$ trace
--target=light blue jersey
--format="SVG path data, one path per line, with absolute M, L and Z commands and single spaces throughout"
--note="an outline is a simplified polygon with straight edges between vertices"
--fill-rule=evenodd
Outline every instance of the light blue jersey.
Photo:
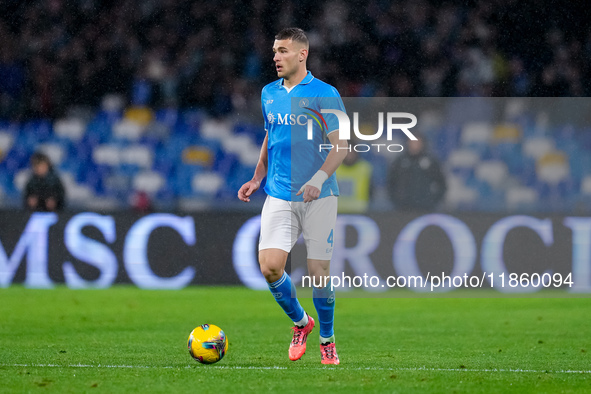
M 320 149 L 321 144 L 330 144 L 327 135 L 333 132 L 338 132 L 338 118 L 332 114 L 321 114 L 321 109 L 335 109 L 345 111 L 344 105 L 338 92 L 334 87 L 317 79 L 308 71 L 307 76 L 297 85 L 288 91 L 283 84 L 283 79 L 270 83 L 263 88 L 261 96 L 263 114 L 265 121 L 265 129 L 268 134 L 268 167 L 265 191 L 268 195 L 287 201 L 303 201 L 303 195 L 295 196 L 299 190 L 321 167 L 326 159 L 330 149 Z M 324 182 L 319 198 L 339 195 L 335 173 Z M 312 120 L 312 140 L 308 140 L 308 120 Z

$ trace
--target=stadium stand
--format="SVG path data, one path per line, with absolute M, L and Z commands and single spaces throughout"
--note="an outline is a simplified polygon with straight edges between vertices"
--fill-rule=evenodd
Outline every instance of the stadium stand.
M 197 209 L 235 202 L 236 190 L 252 173 L 264 135 L 260 118 L 259 88 L 276 78 L 270 65 L 270 38 L 283 25 L 300 25 L 309 32 L 312 55 L 309 66 L 318 77 L 336 86 L 343 96 L 472 96 L 474 108 L 450 108 L 443 116 L 451 121 L 425 133 L 444 164 L 450 185 L 443 209 L 498 211 L 510 210 L 590 212 L 591 187 L 591 129 L 567 122 L 549 124 L 540 113 L 525 113 L 519 101 L 507 102 L 505 122 L 497 124 L 476 96 L 583 96 L 591 94 L 591 69 L 585 59 L 591 55 L 591 35 L 585 34 L 585 5 L 548 10 L 523 2 L 504 0 L 494 2 L 428 1 L 378 2 L 290 1 L 279 16 L 272 2 L 246 1 L 222 7 L 220 1 L 131 1 L 6 2 L 0 20 L 0 206 L 18 207 L 30 155 L 37 150 L 45 151 L 58 168 L 67 189 L 70 208 L 109 209 L 127 208 L 134 192 L 145 191 L 159 209 Z M 387 164 L 383 155 L 370 155 L 377 189 L 372 206 L 376 209 L 390 208 L 382 190 Z M 526 30 L 515 15 L 529 20 Z
M 0 168 L 0 186 L 3 207 L 14 207 L 20 203 L 19 196 L 28 173 L 28 158 L 36 149 L 46 153 L 60 172 L 66 188 L 71 208 L 79 208 L 114 209 L 127 207 L 133 194 L 140 191 L 149 195 L 158 208 L 203 208 L 217 205 L 233 206 L 237 188 L 252 175 L 258 156 L 258 145 L 264 132 L 261 125 L 250 124 L 228 118 L 221 120 L 193 110 L 181 111 L 166 122 L 159 120 L 172 115 L 163 113 L 152 115 L 148 109 L 124 110 L 120 108 L 113 113 L 102 110 L 86 123 L 79 118 L 66 118 L 53 121 L 30 121 L 23 123 L 5 123 L 0 130 L 0 151 L 4 153 Z M 518 124 L 468 123 L 455 134 L 444 127 L 426 133 L 436 154 L 442 159 L 449 183 L 449 189 L 443 209 L 456 210 L 557 212 L 570 211 L 587 211 L 591 188 L 591 150 L 586 131 L 563 125 L 555 129 L 526 131 Z M 388 162 L 385 155 L 371 152 L 364 155 L 378 168 L 386 168 Z M 388 204 L 379 195 L 374 197 L 373 208 L 388 209 Z M 385 182 L 383 171 L 377 170 L 373 178 L 378 187 Z

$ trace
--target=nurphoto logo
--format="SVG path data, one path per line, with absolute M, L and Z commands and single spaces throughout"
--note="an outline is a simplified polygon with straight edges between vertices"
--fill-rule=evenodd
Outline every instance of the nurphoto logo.
M 359 131 L 359 112 L 353 112 L 353 131 L 356 138 L 363 141 L 375 141 L 382 137 L 384 130 L 384 118 L 386 119 L 386 137 L 388 141 L 392 141 L 392 136 L 394 131 L 401 131 L 411 140 L 417 140 L 414 134 L 409 130 L 417 124 L 417 120 L 416 116 L 410 113 L 402 112 L 387 112 L 384 116 L 384 112 L 378 112 L 378 130 L 373 134 L 364 134 Z M 349 117 L 345 112 L 334 109 L 321 109 L 320 113 L 309 108 L 305 108 L 314 112 L 314 115 L 310 114 L 313 119 L 307 119 L 307 140 L 313 140 L 313 122 L 315 121 L 319 124 L 321 128 L 326 127 L 326 122 L 322 114 L 332 114 L 338 117 L 339 129 L 339 139 L 344 140 L 351 140 L 351 123 Z M 403 146 L 399 144 L 374 143 L 370 144 L 366 143 L 359 144 L 351 144 L 346 148 L 341 148 L 349 151 L 353 150 L 357 152 L 367 152 L 373 149 L 379 152 L 382 147 L 390 152 L 402 152 Z M 334 146 L 331 144 L 319 144 L 319 150 L 331 150 Z M 401 123 L 395 123 L 395 119 L 407 119 L 411 122 Z M 335 149 L 339 150 L 338 145 Z

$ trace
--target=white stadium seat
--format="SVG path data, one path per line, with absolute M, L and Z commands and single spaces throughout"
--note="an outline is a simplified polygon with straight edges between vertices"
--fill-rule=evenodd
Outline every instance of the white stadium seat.
M 154 160 L 154 155 L 153 151 L 146 146 L 140 145 L 134 145 L 129 147 L 121 149 L 119 151 L 121 163 L 124 164 L 131 164 L 136 165 L 140 167 L 147 168 L 151 168 Z
M 474 168 L 479 161 L 479 155 L 475 152 L 471 150 L 466 149 L 454 150 L 456 151 L 451 152 L 447 161 L 450 168 Z
M 508 169 L 506 164 L 503 161 L 493 160 L 481 162 L 477 167 L 475 173 L 476 178 L 481 180 L 496 188 L 501 187 L 507 178 L 508 174 Z
M 507 206 L 512 209 L 524 206 L 530 206 L 536 203 L 539 199 L 539 194 L 535 189 L 527 187 L 521 186 L 517 186 L 508 189 L 505 194 L 505 198 Z
M 60 137 L 69 139 L 73 141 L 77 141 L 81 140 L 84 135 L 86 127 L 83 121 L 79 119 L 72 118 L 70 119 L 61 119 L 56 121 L 53 126 L 55 134 Z
M 6 132 L 0 131 L 0 152 L 2 155 L 6 155 L 10 150 L 12 147 L 14 142 L 14 138 L 10 133 Z
M 121 163 L 120 152 L 116 146 L 108 144 L 103 144 L 96 147 L 93 151 L 92 155 L 93 161 L 97 164 L 107 165 L 112 166 L 117 166 Z
M 587 196 L 591 196 L 591 175 L 588 175 L 584 177 L 581 182 L 581 192 L 582 194 Z
M 462 204 L 472 204 L 476 202 L 478 198 L 478 192 L 471 188 L 464 186 L 453 188 L 449 188 L 445 196 L 445 202 L 447 206 L 451 208 L 455 208 Z
M 215 173 L 211 172 L 206 172 L 204 173 L 199 173 L 193 176 L 191 184 L 193 191 L 197 193 L 209 194 L 211 195 L 215 194 L 223 187 L 224 183 L 224 179 L 219 175 Z
M 204 120 L 201 126 L 200 133 L 203 137 L 211 139 L 215 139 L 220 140 L 226 137 L 231 136 L 231 124 L 227 121 L 221 121 L 212 119 Z
M 166 182 L 163 176 L 156 172 L 150 171 L 146 171 L 138 174 L 133 178 L 132 182 L 132 186 L 134 190 L 143 191 L 151 194 L 157 192 L 165 186 Z
M 462 130 L 461 139 L 461 143 L 464 145 L 479 144 L 488 144 L 491 139 L 493 133 L 493 129 L 492 125 L 486 122 L 476 122 L 472 123 L 469 123 L 464 126 Z
M 554 149 L 554 143 L 551 139 L 542 137 L 535 137 L 526 139 L 523 144 L 523 153 L 526 157 L 530 157 L 536 159 L 548 153 Z
M 127 119 L 123 119 L 115 124 L 113 127 L 113 135 L 116 137 L 125 139 L 133 141 L 137 140 L 143 135 L 144 127 L 138 123 Z
M 556 184 L 562 181 L 567 179 L 569 175 L 569 165 L 562 163 L 555 163 L 539 166 L 537 172 L 538 178 L 542 181 L 551 184 Z
M 18 191 L 22 192 L 24 190 L 27 183 L 31 175 L 31 170 L 27 168 L 28 169 L 23 169 L 17 172 L 14 177 L 14 185 Z

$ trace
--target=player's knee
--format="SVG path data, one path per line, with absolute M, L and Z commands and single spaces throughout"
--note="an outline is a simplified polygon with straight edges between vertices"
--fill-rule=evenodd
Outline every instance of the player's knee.
M 259 261 L 261 272 L 267 281 L 267 282 L 271 283 L 276 281 L 280 279 L 283 274 L 286 262 L 287 257 L 287 253 L 282 251 L 270 250 L 264 250 L 259 253 Z
M 308 260 L 308 268 L 309 276 L 313 278 L 314 282 L 314 287 L 318 287 L 321 288 L 325 286 L 320 284 L 324 283 L 331 278 L 329 276 L 330 274 L 330 261 L 316 260 Z
M 261 272 L 267 281 L 267 282 L 271 283 L 276 281 L 280 279 L 283 274 L 284 269 L 283 265 L 276 261 L 270 258 L 269 256 L 263 255 L 259 256 L 259 260 Z
M 261 265 L 261 272 L 265 278 L 268 283 L 271 283 L 276 281 L 280 279 L 283 274 L 284 269 L 279 267 L 273 266 L 269 266 Z

